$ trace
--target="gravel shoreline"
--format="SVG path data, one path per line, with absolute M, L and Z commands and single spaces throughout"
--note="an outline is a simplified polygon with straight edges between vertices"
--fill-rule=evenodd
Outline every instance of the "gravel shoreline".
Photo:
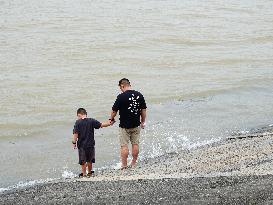
M 1 196 L 1 204 L 269 204 L 273 203 L 273 175 L 266 175 L 264 176 L 228 177 L 211 177 L 184 179 L 183 178 L 177 179 L 140 180 L 126 181 L 115 181 L 85 182 L 63 182 L 46 184 L 29 188 L 25 190 L 21 190 Z
M 141 162 L 137 168 L 123 171 L 115 170 L 104 170 L 95 177 L 86 181 L 82 181 L 74 179 L 53 182 L 16 190 L 7 191 L 0 194 L 0 204 L 115 204 L 273 204 L 273 133 L 271 129 L 265 132 L 252 134 L 252 135 L 232 137 L 227 140 L 197 148 L 192 150 L 184 150 Z

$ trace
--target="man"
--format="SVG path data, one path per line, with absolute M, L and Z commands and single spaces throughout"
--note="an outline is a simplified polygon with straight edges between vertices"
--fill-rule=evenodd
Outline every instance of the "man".
M 131 85 L 129 79 L 124 78 L 119 81 L 119 86 L 122 92 L 122 93 L 118 95 L 116 100 L 112 108 L 111 116 L 111 120 L 114 121 L 118 111 L 120 116 L 119 133 L 119 137 L 121 149 L 121 157 L 122 165 L 121 169 L 127 169 L 127 162 L 129 151 L 128 145 L 130 140 L 132 147 L 132 155 L 133 159 L 131 163 L 132 168 L 136 166 L 139 150 L 139 145 L 140 133 L 141 127 L 143 130 L 145 126 L 146 114 L 146 105 L 145 100 L 142 94 L 138 91 L 132 90 Z

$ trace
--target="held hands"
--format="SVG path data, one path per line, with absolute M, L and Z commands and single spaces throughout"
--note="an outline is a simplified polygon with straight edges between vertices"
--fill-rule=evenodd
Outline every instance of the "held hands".
M 108 126 L 112 126 L 115 122 L 115 120 L 114 119 L 110 119 L 106 122 L 101 124 L 101 128 L 108 127 Z
M 109 121 L 108 121 L 110 126 L 114 125 L 116 121 L 114 120 L 116 119 L 109 119 Z

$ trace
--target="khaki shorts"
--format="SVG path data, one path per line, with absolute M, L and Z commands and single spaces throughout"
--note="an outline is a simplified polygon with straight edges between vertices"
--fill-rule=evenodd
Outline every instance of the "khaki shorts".
M 119 136 L 120 144 L 121 146 L 128 145 L 129 141 L 130 141 L 132 145 L 137 144 L 138 146 L 140 138 L 140 134 L 141 128 L 139 127 L 135 128 L 127 129 L 123 128 L 119 128 Z

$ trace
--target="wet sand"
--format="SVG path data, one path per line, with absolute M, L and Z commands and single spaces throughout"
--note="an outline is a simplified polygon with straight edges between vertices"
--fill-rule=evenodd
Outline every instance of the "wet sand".
M 170 153 L 163 156 L 141 162 L 137 168 L 123 171 L 117 170 L 104 170 L 98 173 L 96 177 L 85 180 L 69 179 L 65 181 L 58 181 L 17 190 L 6 191 L 0 195 L 0 204 L 7 204 L 104 204 L 273 204 L 273 133 L 271 129 L 263 132 L 246 135 L 235 136 L 220 142 L 189 150 L 182 150 L 176 153 Z

